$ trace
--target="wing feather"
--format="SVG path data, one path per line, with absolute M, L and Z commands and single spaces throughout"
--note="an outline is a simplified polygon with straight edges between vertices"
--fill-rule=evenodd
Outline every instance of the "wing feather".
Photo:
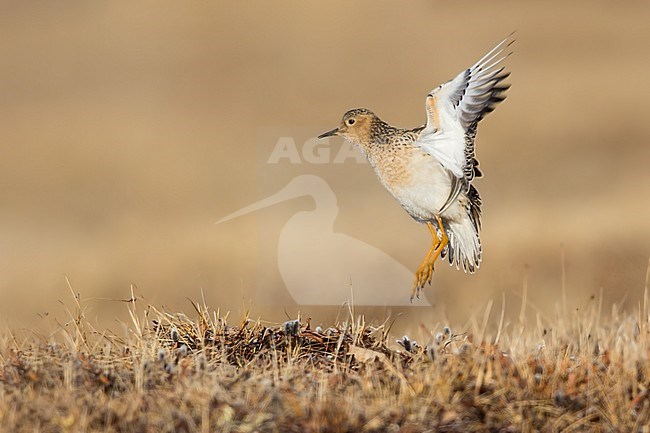
M 456 177 L 463 179 L 466 189 L 475 176 L 480 176 L 474 150 L 474 141 L 477 125 L 483 117 L 494 109 L 497 104 L 505 99 L 505 92 L 510 86 L 502 83 L 509 75 L 501 65 L 511 53 L 504 53 L 512 43 L 509 36 L 492 49 L 474 65 L 458 74 L 455 78 L 433 90 L 427 97 L 426 102 L 427 123 L 417 140 L 417 144 L 440 161 L 445 168 Z

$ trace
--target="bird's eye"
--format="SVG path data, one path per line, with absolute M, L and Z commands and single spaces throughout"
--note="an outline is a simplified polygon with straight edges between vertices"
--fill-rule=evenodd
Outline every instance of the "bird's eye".
M 355 121 L 354 119 L 348 119 L 347 123 L 349 124 L 347 125 L 352 125 L 356 122 Z

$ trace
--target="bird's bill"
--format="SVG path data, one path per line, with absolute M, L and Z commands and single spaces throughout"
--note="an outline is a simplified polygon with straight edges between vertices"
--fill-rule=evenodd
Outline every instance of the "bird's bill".
M 337 135 L 339 131 L 338 128 L 336 128 L 334 129 L 329 131 L 322 134 L 318 136 L 318 139 L 320 139 Z

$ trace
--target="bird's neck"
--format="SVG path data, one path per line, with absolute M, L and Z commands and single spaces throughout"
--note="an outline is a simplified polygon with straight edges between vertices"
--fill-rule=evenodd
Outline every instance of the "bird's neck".
M 403 131 L 377 119 L 371 126 L 365 135 L 358 137 L 358 141 L 355 143 L 365 155 L 373 168 L 375 168 L 379 160 L 395 142 L 396 137 Z
M 391 141 L 389 140 L 399 133 L 400 129 L 396 128 L 381 120 L 377 119 L 371 126 L 369 136 L 370 140 L 370 144 L 380 145 L 384 145 Z

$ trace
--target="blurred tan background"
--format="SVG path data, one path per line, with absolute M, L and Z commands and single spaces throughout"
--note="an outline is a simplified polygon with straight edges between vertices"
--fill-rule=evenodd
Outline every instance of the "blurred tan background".
M 246 309 L 275 321 L 301 311 L 326 324 L 340 308 L 302 308 L 289 300 L 280 307 L 256 305 L 255 290 L 282 290 L 282 282 L 267 262 L 260 284 L 259 220 L 242 218 L 227 225 L 213 225 L 216 220 L 285 186 L 286 178 L 260 179 L 260 155 L 270 131 L 316 135 L 337 126 L 345 109 L 366 106 L 394 125 L 413 128 L 423 122 L 425 93 L 469 66 L 506 35 L 516 29 L 515 55 L 508 60 L 512 86 L 508 98 L 479 128 L 477 151 L 485 177 L 476 183 L 484 199 L 483 228 L 484 262 L 473 277 L 439 264 L 434 287 L 426 289 L 434 308 L 366 309 L 371 319 L 402 312 L 404 324 L 410 319 L 460 323 L 483 310 L 491 298 L 499 309 L 505 292 L 509 313 L 517 314 L 525 279 L 530 302 L 550 317 L 561 298 L 563 253 L 565 257 L 568 308 L 583 308 L 602 291 L 605 304 L 623 300 L 632 312 L 641 300 L 650 251 L 650 107 L 650 4 L 642 1 L 452 2 L 269 2 L 252 4 L 217 2 L 24 2 L 0 2 L 0 312 L 7 322 L 32 327 L 44 313 L 60 313 L 59 300 L 70 300 L 65 275 L 87 301 L 88 314 L 103 323 L 126 318 L 125 304 L 101 298 L 129 298 L 132 283 L 146 303 L 189 312 L 187 297 L 200 300 L 202 290 L 208 304 L 239 316 Z M 382 188 L 367 165 L 352 166 L 352 177 L 332 181 L 340 209 L 334 229 L 378 247 L 413 271 L 428 248 L 428 231 L 408 217 Z M 276 207 L 287 217 L 314 206 L 306 197 Z M 268 228 L 267 238 L 282 229 L 277 221 Z

